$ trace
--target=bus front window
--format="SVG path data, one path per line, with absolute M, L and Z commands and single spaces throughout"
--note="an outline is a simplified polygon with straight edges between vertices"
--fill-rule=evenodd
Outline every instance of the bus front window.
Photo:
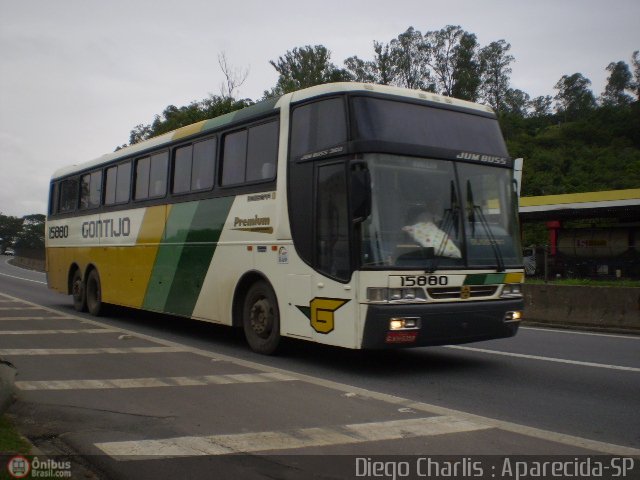
M 372 213 L 362 227 L 362 266 L 366 268 L 389 267 L 422 269 L 429 271 L 445 268 L 479 267 L 500 269 L 520 263 L 517 241 L 517 219 L 512 197 L 510 169 L 433 159 L 385 154 L 369 154 L 364 156 L 370 169 L 372 185 Z
M 461 247 L 461 217 L 452 162 L 383 154 L 365 155 L 371 173 L 372 185 L 372 213 L 363 226 L 362 266 L 401 266 L 425 268 L 431 266 L 463 266 L 463 257 Z

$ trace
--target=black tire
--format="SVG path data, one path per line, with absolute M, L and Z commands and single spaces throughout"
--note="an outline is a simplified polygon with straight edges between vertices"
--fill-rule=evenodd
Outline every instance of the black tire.
M 100 316 L 103 309 L 103 305 L 101 297 L 101 286 L 98 272 L 94 268 L 90 273 L 87 279 L 86 286 L 86 302 L 89 313 L 95 316 Z
M 87 310 L 86 297 L 86 291 L 85 286 L 80 269 L 76 269 L 73 275 L 71 285 L 71 292 L 73 300 L 74 309 L 79 312 L 83 312 Z
M 269 284 L 264 281 L 258 281 L 249 288 L 244 300 L 242 312 L 243 327 L 246 339 L 251 349 L 258 353 L 268 355 L 274 354 L 277 350 L 281 340 L 280 331 L 279 309 L 275 294 Z

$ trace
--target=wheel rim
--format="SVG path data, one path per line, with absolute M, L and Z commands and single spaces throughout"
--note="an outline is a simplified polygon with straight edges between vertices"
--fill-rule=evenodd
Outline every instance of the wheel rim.
M 265 298 L 261 298 L 254 302 L 250 311 L 250 319 L 251 327 L 254 333 L 261 338 L 268 338 L 273 329 L 274 317 L 273 307 L 269 301 Z

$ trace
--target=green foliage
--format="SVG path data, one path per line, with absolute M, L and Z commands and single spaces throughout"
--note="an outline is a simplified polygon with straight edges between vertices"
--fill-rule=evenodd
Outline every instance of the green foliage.
M 563 75 L 560 80 L 556 83 L 555 87 L 559 93 L 555 96 L 557 112 L 562 115 L 565 121 L 575 120 L 583 116 L 590 110 L 594 108 L 596 104 L 594 95 L 589 88 L 592 82 L 580 73 L 575 73 L 571 75 Z
M 44 237 L 45 231 L 45 215 L 40 214 L 26 215 L 22 219 L 22 227 L 15 240 L 15 247 L 18 254 L 22 251 L 43 251 L 45 246 L 45 241 Z
M 4 215 L 0 212 L 0 253 L 4 254 L 6 249 L 12 247 L 22 227 L 22 219 L 16 217 Z
M 325 47 L 321 45 L 312 46 L 308 45 L 288 51 L 276 61 L 269 62 L 280 74 L 276 86 L 270 91 L 265 93 L 265 97 L 269 98 L 312 86 L 332 82 L 349 81 L 353 78 L 347 71 L 339 68 L 330 62 L 331 52 Z
M 4 253 L 7 248 L 13 247 L 20 256 L 20 251 L 43 252 L 45 247 L 44 233 L 45 229 L 45 215 L 39 214 L 27 215 L 21 218 L 11 216 L 7 216 L 0 214 L 0 253 Z
M 591 109 L 574 121 L 558 124 L 559 116 L 532 117 L 524 118 L 517 115 L 501 115 L 500 119 L 510 154 L 514 157 L 524 157 L 522 196 L 531 196 L 635 188 L 640 187 L 640 102 L 625 106 L 607 106 Z
M 632 97 L 624 91 L 631 90 L 633 85 L 633 77 L 627 64 L 622 61 L 617 62 L 611 62 L 606 68 L 610 72 L 604 92 L 602 96 L 602 103 L 605 105 L 628 105 L 633 101 Z
M 19 434 L 13 425 L 6 416 L 0 416 L 0 452 L 6 455 L 11 454 L 21 454 L 25 455 L 30 453 L 31 449 L 31 445 Z
M 481 78 L 481 98 L 485 104 L 489 105 L 497 112 L 509 110 L 506 102 L 508 93 L 510 89 L 509 85 L 510 75 L 512 71 L 509 65 L 516 59 L 511 55 L 507 53 L 511 48 L 510 44 L 503 40 L 495 41 L 484 47 L 479 52 Z
M 167 106 L 160 115 L 156 115 L 154 121 L 150 124 L 138 124 L 131 132 L 129 142 L 131 144 L 135 144 L 155 136 L 157 136 L 200 121 L 216 117 L 245 107 L 255 103 L 248 99 L 236 100 L 228 96 L 220 96 L 212 95 L 205 99 L 200 101 L 195 101 L 186 106 L 178 107 L 171 105 Z

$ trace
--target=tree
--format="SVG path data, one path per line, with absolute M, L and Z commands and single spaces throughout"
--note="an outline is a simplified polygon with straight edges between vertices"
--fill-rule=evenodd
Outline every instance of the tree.
M 235 98 L 236 90 L 240 88 L 245 82 L 249 73 L 249 69 L 240 70 L 231 66 L 227 60 L 225 52 L 221 52 L 218 56 L 218 63 L 225 78 L 220 87 L 221 98 Z
M 22 227 L 23 219 L 11 216 L 6 216 L 0 213 L 0 253 L 4 253 L 6 249 L 14 245 L 15 240 Z
M 640 51 L 634 51 L 632 55 L 632 63 L 634 75 L 634 81 L 632 85 L 632 88 L 635 92 L 638 101 L 640 101 Z
M 575 73 L 572 75 L 563 75 L 560 80 L 556 83 L 555 88 L 559 92 L 554 98 L 556 101 L 556 109 L 558 113 L 564 117 L 565 121 L 570 120 L 575 120 L 581 115 L 595 107 L 595 99 L 589 87 L 592 82 L 580 73 Z
M 530 101 L 530 110 L 531 108 L 530 116 L 538 118 L 547 116 L 551 114 L 552 104 L 552 97 L 548 95 L 544 96 L 539 96 Z
M 265 93 L 265 97 L 270 97 L 325 83 L 352 80 L 348 71 L 339 68 L 330 62 L 331 53 L 327 48 L 321 45 L 311 46 L 297 47 L 287 52 L 276 61 L 271 60 L 270 63 L 280 75 L 276 85 L 271 91 Z
M 349 73 L 353 81 L 367 83 L 377 83 L 377 77 L 375 73 L 375 62 L 363 60 L 356 56 L 347 58 L 344 62 L 345 68 Z
M 15 246 L 19 253 L 28 254 L 24 256 L 32 256 L 36 253 L 44 254 L 45 244 L 45 215 L 39 214 L 26 215 L 22 219 L 22 226 L 16 237 Z
M 131 130 L 129 140 L 129 144 L 132 145 L 138 143 L 151 137 L 153 134 L 152 128 L 150 124 L 139 124 Z M 120 149 L 121 147 L 117 148 Z
M 530 96 L 526 93 L 518 89 L 513 89 L 509 88 L 506 93 L 504 99 L 504 107 L 502 111 L 522 117 L 526 117 L 527 115 L 530 104 Z
M 214 95 L 210 95 L 209 97 L 200 101 L 195 101 L 186 106 L 178 107 L 171 105 L 167 106 L 161 114 L 155 116 L 154 121 L 150 124 L 139 124 L 130 132 L 130 144 L 132 145 L 148 139 L 200 121 L 216 117 L 245 107 L 254 103 L 248 99 L 236 100 L 231 97 L 225 97 Z
M 406 31 L 390 42 L 390 53 L 394 69 L 393 82 L 395 85 L 413 89 L 419 89 L 427 91 L 435 92 L 435 84 L 432 79 L 428 63 L 428 52 L 421 32 L 417 31 L 413 27 L 409 27 Z
M 475 35 L 466 32 L 459 26 L 450 25 L 438 31 L 430 31 L 426 33 L 424 39 L 427 52 L 426 59 L 434 74 L 437 93 L 444 95 L 470 100 L 474 100 L 477 96 L 477 90 L 480 83 L 479 74 L 479 66 L 477 58 L 477 43 Z
M 509 65 L 516 59 L 507 52 L 511 49 L 511 45 L 503 40 L 498 40 L 491 43 L 480 50 L 479 55 L 481 75 L 480 98 L 498 112 L 505 108 L 505 98 L 509 89 L 510 75 L 512 71 Z
M 478 100 L 479 89 L 481 82 L 480 62 L 478 56 L 478 44 L 475 34 L 464 32 L 460 39 L 460 43 L 456 46 L 455 59 L 455 67 L 453 76 L 454 82 L 452 93 L 453 97 L 474 102 Z
M 602 95 L 602 103 L 609 106 L 614 105 L 629 105 L 632 101 L 632 97 L 624 91 L 633 89 L 633 77 L 626 62 L 622 61 L 612 62 L 605 68 L 610 72 L 605 89 Z

